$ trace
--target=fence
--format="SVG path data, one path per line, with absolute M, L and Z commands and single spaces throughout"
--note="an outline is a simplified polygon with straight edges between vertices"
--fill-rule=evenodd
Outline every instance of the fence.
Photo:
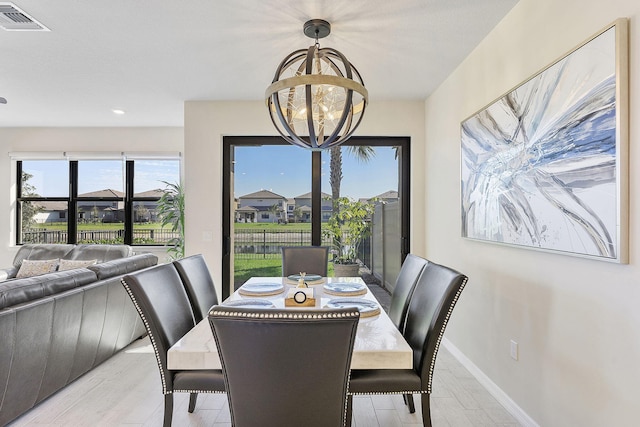
M 277 258 L 281 257 L 280 246 L 302 246 L 311 245 L 311 230 L 262 230 L 235 230 L 234 237 L 234 250 L 236 259 L 246 259 Z M 77 232 L 77 243 L 91 243 L 120 244 L 124 242 L 124 229 L 118 230 L 81 230 Z M 22 243 L 46 243 L 59 244 L 68 242 L 68 232 L 64 230 L 31 229 L 23 231 L 22 238 Z M 169 230 L 153 229 L 133 229 L 133 244 L 165 244 L 174 238 L 178 237 L 178 234 Z M 370 239 L 366 237 L 361 244 L 358 255 L 359 259 L 366 265 L 370 265 L 371 260 Z M 322 246 L 331 246 L 331 239 L 323 237 Z
M 264 230 L 235 230 L 234 235 L 234 247 L 235 257 L 241 259 L 252 259 L 276 257 L 280 257 L 280 246 L 302 246 L 311 245 L 311 230 Z M 331 240 L 327 238 L 323 238 L 322 246 L 331 246 Z
M 390 203 L 377 205 L 372 218 L 371 259 L 367 264 L 370 268 L 374 276 L 382 282 L 386 288 L 392 291 L 401 266 L 401 254 L 400 205 L 398 201 Z
M 99 243 L 120 244 L 124 242 L 124 229 L 118 230 L 79 230 L 77 233 L 77 243 Z M 68 242 L 68 234 L 66 230 L 29 229 L 22 232 L 22 243 L 46 243 L 59 244 Z M 172 239 L 179 237 L 178 233 L 169 230 L 157 229 L 133 229 L 133 244 L 165 244 Z

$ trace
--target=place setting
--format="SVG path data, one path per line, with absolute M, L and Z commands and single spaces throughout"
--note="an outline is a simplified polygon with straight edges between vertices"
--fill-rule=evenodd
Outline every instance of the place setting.
M 234 307 L 251 308 L 271 308 L 275 307 L 271 301 L 267 299 L 250 299 L 241 299 L 237 300 L 227 301 L 222 304 L 224 306 Z
M 323 286 L 324 294 L 336 296 L 361 296 L 366 294 L 368 290 L 367 286 L 363 283 L 353 282 L 330 282 L 332 283 L 327 283 Z
M 286 281 L 290 284 L 299 284 L 300 280 L 302 279 L 306 285 L 315 285 L 324 283 L 325 281 L 324 277 L 316 274 L 311 274 L 301 273 L 299 274 L 293 274 L 286 277 Z
M 336 298 L 329 301 L 325 306 L 325 308 L 333 309 L 346 308 L 355 308 L 359 310 L 361 318 L 373 317 L 378 315 L 382 312 L 378 303 L 370 300 L 359 298 Z
M 238 291 L 239 294 L 245 296 L 257 297 L 278 295 L 284 291 L 284 286 L 282 283 L 270 282 L 258 282 L 254 283 L 246 283 L 239 288 Z

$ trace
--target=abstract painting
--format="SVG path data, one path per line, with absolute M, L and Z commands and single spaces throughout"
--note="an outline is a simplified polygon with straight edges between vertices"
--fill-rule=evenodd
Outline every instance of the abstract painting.
M 626 126 L 626 69 L 620 66 L 626 64 L 626 20 L 621 19 L 573 51 L 461 123 L 461 165 L 462 233 L 463 237 L 621 262 L 626 262 L 626 213 Z

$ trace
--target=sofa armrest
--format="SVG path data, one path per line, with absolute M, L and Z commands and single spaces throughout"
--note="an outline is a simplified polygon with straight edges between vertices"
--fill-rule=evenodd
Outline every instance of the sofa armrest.
M 159 258 L 155 255 L 147 253 L 144 254 L 134 255 L 130 257 L 122 258 L 86 267 L 96 273 L 99 281 L 120 275 L 127 274 L 131 272 L 155 265 L 157 264 Z
M 86 285 L 96 281 L 96 277 L 95 273 L 83 268 L 59 272 L 54 272 L 36 276 L 7 281 L 0 284 L 0 309 L 13 306 L 63 292 L 70 289 Z
M 4 269 L 0 269 L 0 282 L 9 279 L 15 278 L 16 275 L 19 269 L 18 267 L 12 267 L 10 268 Z

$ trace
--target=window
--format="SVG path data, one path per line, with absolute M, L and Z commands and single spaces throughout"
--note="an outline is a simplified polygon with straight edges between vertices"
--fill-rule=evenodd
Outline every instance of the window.
M 371 202 L 376 198 L 394 205 L 395 211 L 387 210 L 371 218 L 372 229 L 376 231 L 361 243 L 358 259 L 375 273 L 382 272 L 391 278 L 396 273 L 409 248 L 409 189 L 410 139 L 406 137 L 353 137 L 338 150 L 335 159 L 330 152 L 334 150 L 320 151 L 302 150 L 287 143 L 280 137 L 259 137 L 225 136 L 223 140 L 222 257 L 222 296 L 226 297 L 250 276 L 264 275 L 265 270 L 277 275 L 281 268 L 280 247 L 284 245 L 332 245 L 332 241 L 322 232 L 333 211 L 334 182 L 338 182 L 335 193 L 356 200 Z M 272 209 L 275 199 L 268 203 L 257 203 L 259 197 L 264 199 L 265 187 L 269 192 L 282 197 L 283 212 Z M 277 228 L 248 222 L 276 222 L 280 224 Z M 249 205 L 259 213 L 247 220 Z M 366 162 L 362 161 L 365 153 L 374 154 Z M 236 207 L 235 200 L 240 200 L 243 210 Z M 274 216 L 259 216 L 268 211 Z M 339 180 L 331 179 L 339 175 Z
M 121 158 L 100 160 L 89 159 L 69 160 L 18 160 L 16 164 L 18 183 L 16 220 L 18 233 L 15 243 L 97 243 L 141 245 L 161 245 L 176 237 L 170 226 L 163 227 L 157 211 L 159 201 L 168 186 L 180 182 L 180 160 L 176 158 L 156 160 L 139 159 L 127 160 Z

